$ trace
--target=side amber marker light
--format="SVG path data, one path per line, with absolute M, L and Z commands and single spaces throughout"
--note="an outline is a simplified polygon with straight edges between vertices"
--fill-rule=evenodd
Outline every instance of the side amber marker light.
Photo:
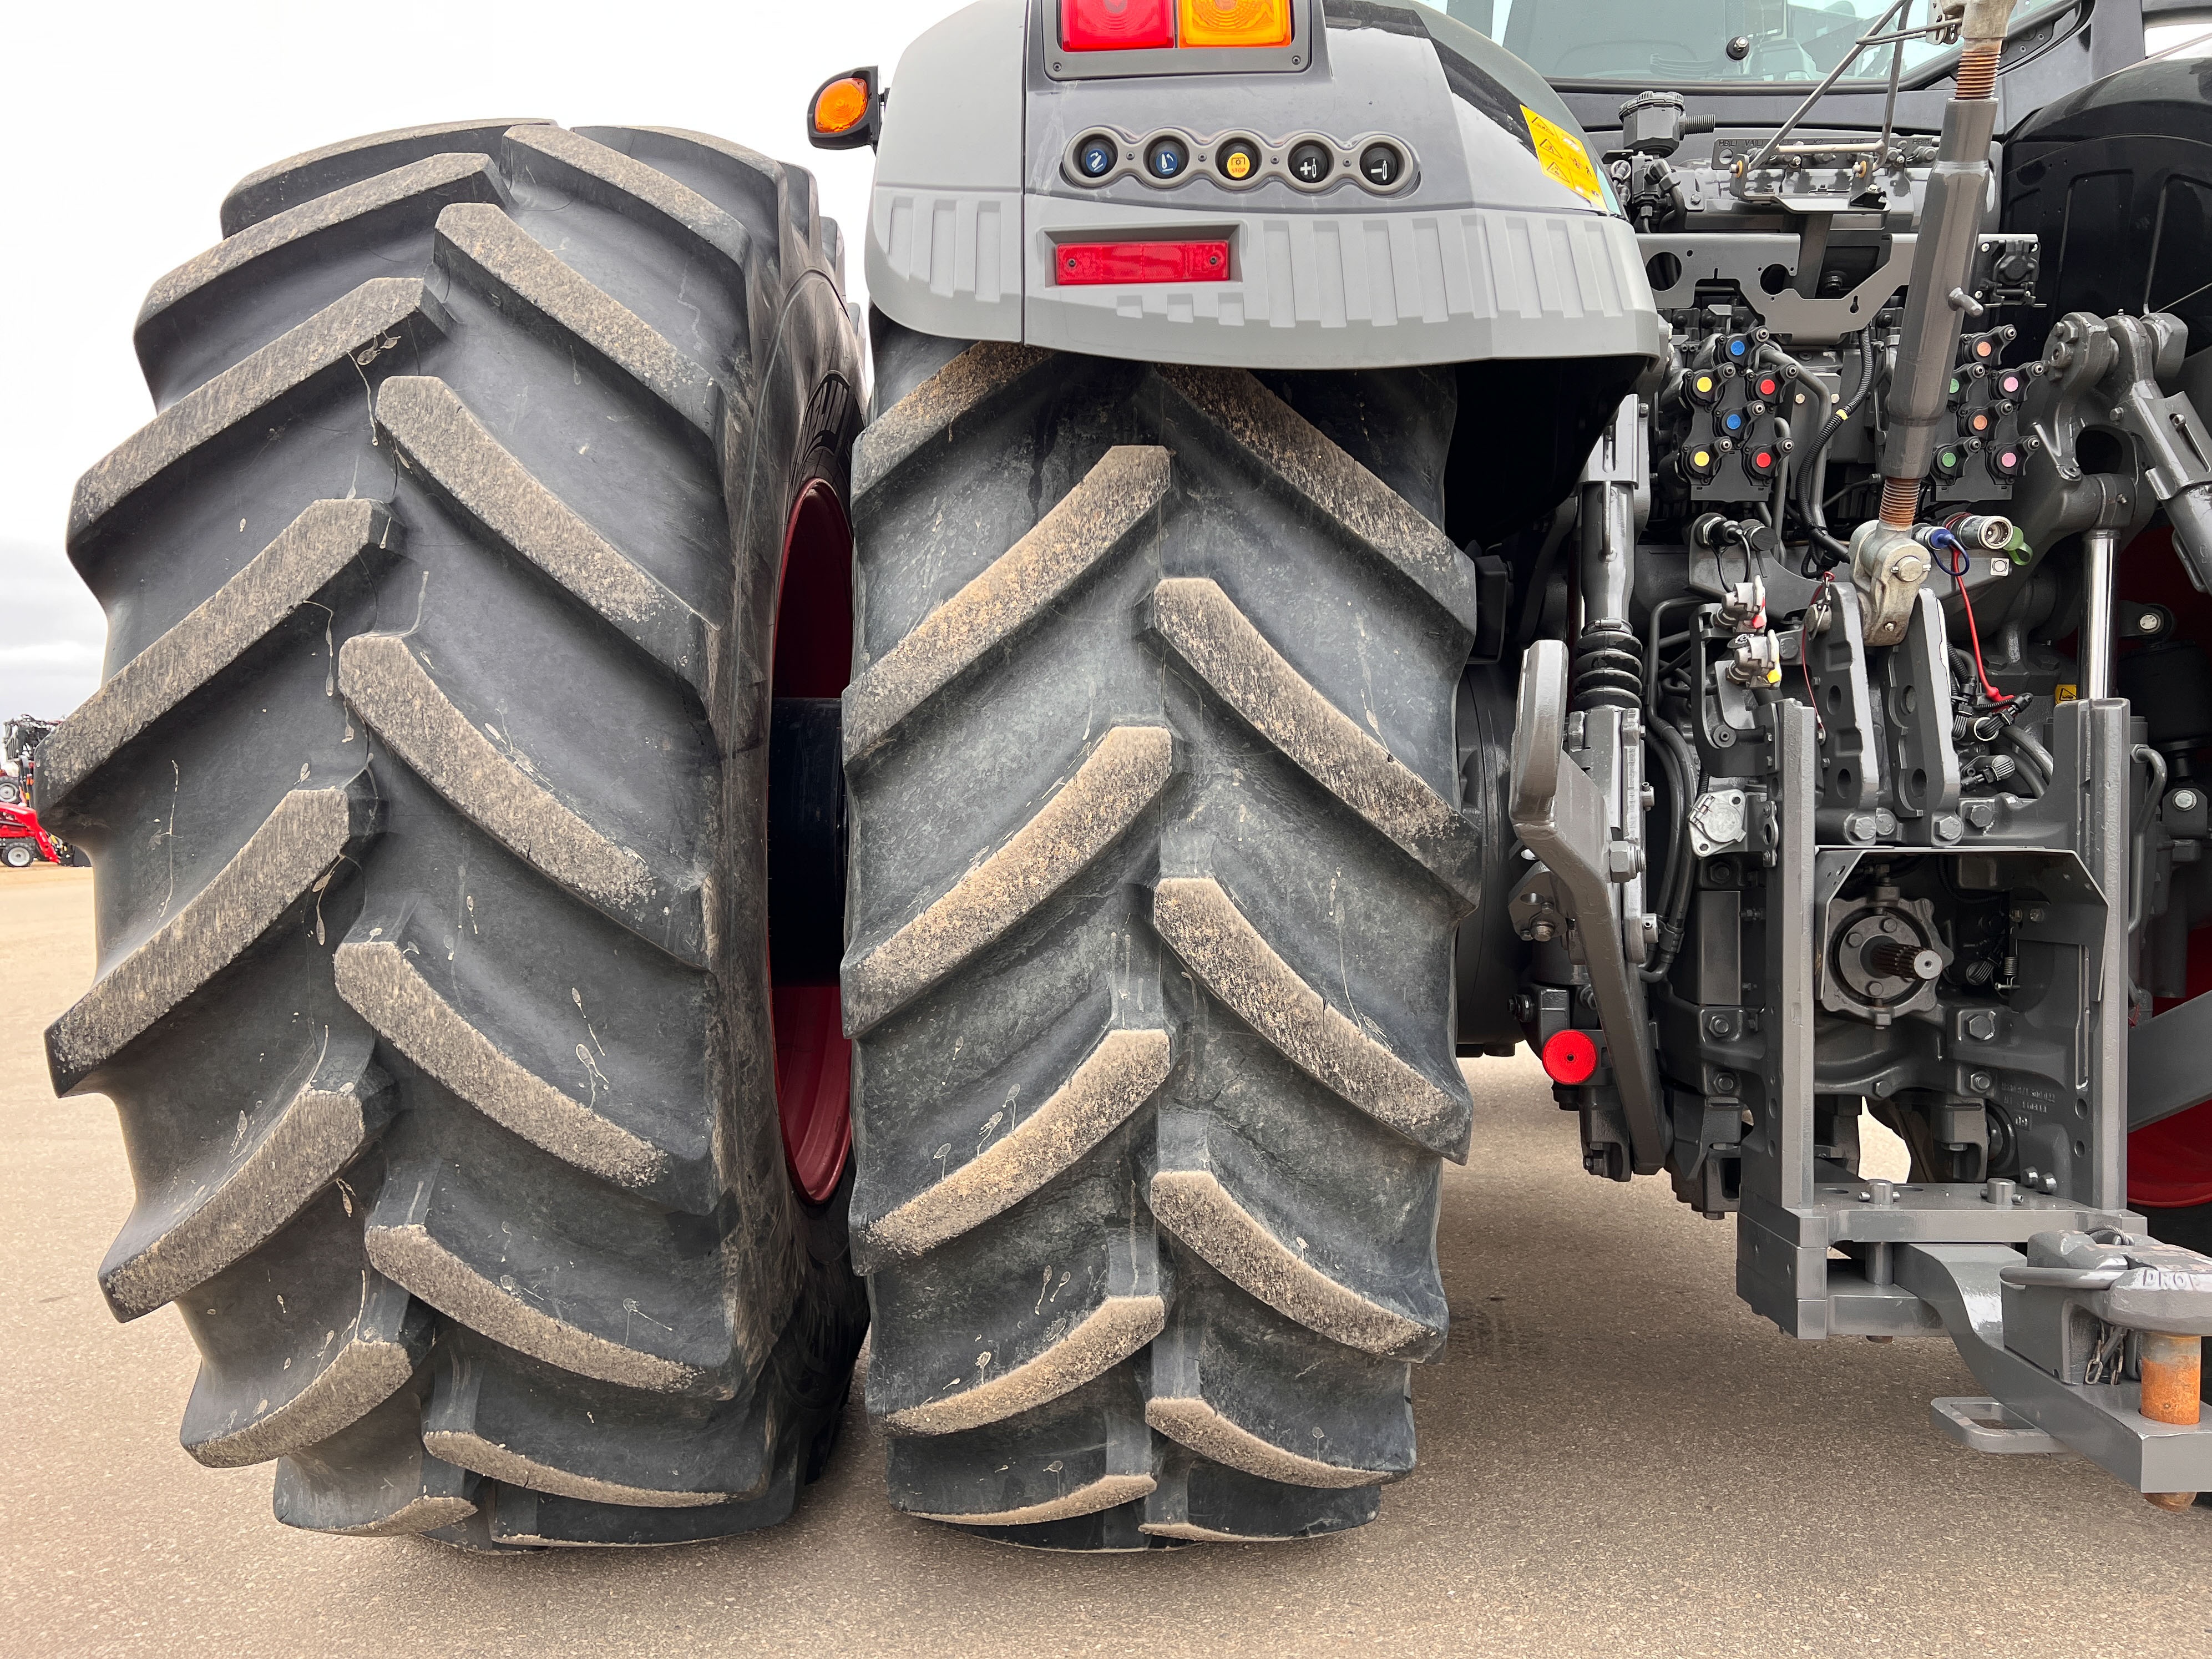
M 816 130 L 825 134 L 842 134 L 865 118 L 869 100 L 867 85 L 857 76 L 845 76 L 831 82 L 817 98 L 813 121 Z
M 1283 46 L 1291 42 L 1291 0 L 1178 0 L 1180 21 L 1179 45 L 1183 48 Z
M 832 78 L 816 91 L 808 105 L 807 130 L 809 143 L 818 149 L 842 149 L 872 145 L 879 136 L 881 101 L 877 93 L 876 69 L 870 65 Z

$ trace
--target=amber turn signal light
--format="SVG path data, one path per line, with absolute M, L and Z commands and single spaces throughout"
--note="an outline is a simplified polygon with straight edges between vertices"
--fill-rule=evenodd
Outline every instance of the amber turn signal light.
M 823 82 L 809 100 L 806 132 L 811 146 L 827 149 L 847 149 L 874 145 L 879 134 L 882 101 L 878 87 L 875 66 L 853 70 Z
M 1289 0 L 1179 0 L 1180 45 L 1185 48 L 1282 46 L 1290 44 L 1292 30 Z

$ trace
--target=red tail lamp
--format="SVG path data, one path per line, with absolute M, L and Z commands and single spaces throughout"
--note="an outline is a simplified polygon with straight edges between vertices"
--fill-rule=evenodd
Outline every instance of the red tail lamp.
M 1061 286 L 1227 281 L 1230 276 L 1229 242 L 1224 240 L 1184 241 L 1146 241 L 1066 244 L 1054 250 L 1055 282 Z
M 1059 0 L 1060 45 L 1070 52 L 1168 48 L 1279 47 L 1290 44 L 1293 33 L 1290 0 Z
M 1597 1048 L 1592 1038 L 1581 1030 L 1565 1029 L 1555 1033 L 1543 1046 L 1540 1059 L 1548 1076 L 1555 1082 L 1576 1086 L 1586 1082 L 1595 1073 L 1598 1061 Z
M 1060 37 L 1063 48 L 1070 52 L 1170 47 L 1174 45 L 1174 0 L 1060 0 Z

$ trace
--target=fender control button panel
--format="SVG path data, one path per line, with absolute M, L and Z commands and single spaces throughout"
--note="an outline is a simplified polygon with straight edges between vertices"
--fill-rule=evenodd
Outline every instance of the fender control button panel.
M 1103 127 L 1085 132 L 1068 146 L 1062 157 L 1062 173 L 1071 183 L 1097 188 L 1133 178 L 1156 187 L 1171 187 L 1201 179 L 1219 187 L 1242 191 L 1273 181 L 1311 195 L 1348 185 L 1377 195 L 1400 194 L 1413 182 L 1416 168 L 1410 148 L 1396 137 L 1368 133 L 1344 142 L 1314 134 L 1296 134 L 1273 142 L 1250 133 L 1200 135 L 1171 129 L 1140 134 Z

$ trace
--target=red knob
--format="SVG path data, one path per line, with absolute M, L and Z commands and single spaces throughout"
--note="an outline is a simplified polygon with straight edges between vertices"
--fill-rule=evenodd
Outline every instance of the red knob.
M 1546 1072 L 1555 1082 L 1572 1085 L 1585 1083 L 1596 1069 L 1598 1060 L 1596 1044 L 1588 1034 L 1578 1030 L 1566 1029 L 1555 1033 L 1544 1045 L 1540 1057 Z

